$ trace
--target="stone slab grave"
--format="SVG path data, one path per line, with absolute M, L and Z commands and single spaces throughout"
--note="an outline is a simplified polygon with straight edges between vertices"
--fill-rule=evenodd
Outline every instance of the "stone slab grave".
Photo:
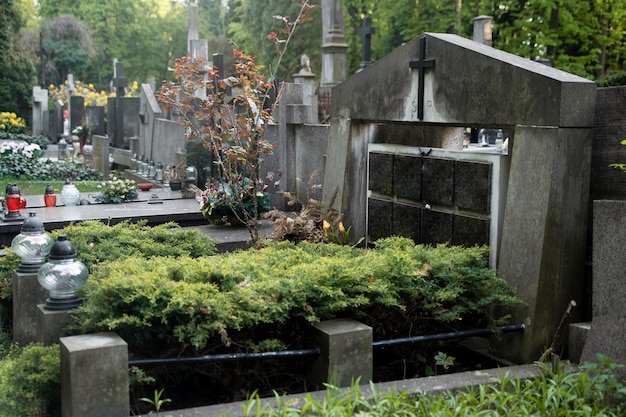
M 432 240 L 453 239 L 456 228 L 449 215 L 466 214 L 477 243 L 484 243 L 486 230 L 475 226 L 489 220 L 491 235 L 493 217 L 502 213 L 493 250 L 499 275 L 511 283 L 527 306 L 513 312 L 513 322 L 526 324 L 525 334 L 505 337 L 499 353 L 519 363 L 537 360 L 549 342 L 570 299 L 582 301 L 591 155 L 591 141 L 597 87 L 593 82 L 455 35 L 424 33 L 332 89 L 332 113 L 325 168 L 323 198 L 326 203 L 336 188 L 339 192 L 334 207 L 345 214 L 345 224 L 351 225 L 354 237 L 368 236 L 369 226 L 380 219 L 368 217 L 368 206 L 377 196 L 370 186 L 370 179 L 386 176 L 378 173 L 386 165 L 371 162 L 369 149 L 372 144 L 400 145 L 414 148 L 417 156 L 394 180 L 408 184 L 377 200 L 399 205 L 405 201 L 404 192 L 422 193 L 430 184 L 436 198 L 452 200 L 451 206 L 431 203 L 422 196 L 405 205 L 415 208 L 413 215 L 401 214 L 400 219 L 411 224 L 420 221 L 422 231 L 439 222 L 447 232 Z M 506 180 L 496 189 L 491 185 L 488 199 L 482 198 L 483 203 L 498 198 L 502 207 L 488 212 L 459 206 L 458 202 L 468 198 L 478 203 L 486 189 L 477 184 L 490 175 L 477 172 L 490 169 L 483 165 L 463 171 L 462 164 L 441 157 L 439 162 L 427 160 L 428 152 L 439 153 L 452 129 L 506 129 L 510 135 L 508 154 L 500 156 L 510 167 Z M 450 173 L 454 168 L 454 183 L 460 185 L 451 191 L 444 177 Z M 426 177 L 430 164 L 442 175 Z M 421 186 L 411 188 L 411 177 L 421 180 Z M 407 161 L 397 159 L 400 166 Z

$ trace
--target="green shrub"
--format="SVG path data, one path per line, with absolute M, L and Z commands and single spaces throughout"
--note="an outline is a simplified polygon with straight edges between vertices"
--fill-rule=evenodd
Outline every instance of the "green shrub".
M 14 346 L 8 354 L 0 362 L 0 415 L 4 417 L 33 417 L 45 415 L 60 415 L 60 354 L 58 345 L 45 347 L 38 344 L 31 344 L 22 349 Z
M 36 144 L 43 150 L 47 149 L 50 143 L 50 141 L 47 137 L 39 135 L 37 136 L 32 136 L 27 134 L 19 133 L 11 133 L 1 130 L 0 131 L 0 140 L 4 140 L 23 141 L 27 143 L 32 143 Z
M 268 242 L 264 248 L 195 259 L 187 257 L 138 257 L 98 264 L 83 290 L 84 305 L 74 312 L 71 328 L 73 332 L 115 331 L 129 343 L 131 352 L 156 355 L 168 350 L 191 350 L 197 353 L 230 346 L 255 346 L 272 335 L 258 329 L 272 328 L 284 338 L 300 335 L 303 331 L 293 331 L 306 323 L 346 316 L 367 319 L 373 310 L 393 310 L 409 316 L 416 322 L 439 321 L 451 327 L 474 327 L 478 318 L 486 320 L 492 306 L 512 306 L 520 303 L 507 284 L 486 267 L 487 248 L 427 247 L 403 238 L 390 238 L 379 241 L 376 248 L 367 250 L 330 244 Z M 299 341 L 282 339 L 283 344 L 292 346 Z
M 136 223 L 124 222 L 111 226 L 97 220 L 92 220 L 70 225 L 62 229 L 52 232 L 52 236 L 56 239 L 59 234 L 66 234 L 76 250 L 79 260 L 92 269 L 95 264 L 106 261 L 123 259 L 130 256 L 139 256 L 145 258 L 157 256 L 169 256 L 173 257 L 188 256 L 193 258 L 212 255 L 215 251 L 215 241 L 197 230 L 191 229 L 181 229 L 176 223 L 167 223 L 153 227 L 147 226 L 145 221 Z M 4 300 L 5 305 L 9 303 L 12 298 L 12 273 L 19 264 L 20 259 L 10 248 L 6 248 L 6 255 L 0 258 L 0 300 Z M 11 311 L 10 305 L 5 310 Z

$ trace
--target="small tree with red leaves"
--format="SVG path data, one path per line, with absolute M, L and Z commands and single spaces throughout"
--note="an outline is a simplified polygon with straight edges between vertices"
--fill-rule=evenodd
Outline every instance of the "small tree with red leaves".
M 212 152 L 216 169 L 212 180 L 205 190 L 196 189 L 202 212 L 209 221 L 217 213 L 225 213 L 216 209 L 228 208 L 228 213 L 247 225 L 254 243 L 259 239 L 257 224 L 260 212 L 269 210 L 268 197 L 265 193 L 266 186 L 259 175 L 264 159 L 273 152 L 275 145 L 265 139 L 265 130 L 272 121 L 272 107 L 268 105 L 270 97 L 274 96 L 273 106 L 280 101 L 281 86 L 267 80 L 272 80 L 297 26 L 304 21 L 313 6 L 309 0 L 301 0 L 302 4 L 298 16 L 293 20 L 286 16 L 274 16 L 283 22 L 283 28 L 266 36 L 275 43 L 278 53 L 277 63 L 267 76 L 262 73 L 263 68 L 255 63 L 255 57 L 238 50 L 234 51 L 235 65 L 234 74 L 226 77 L 201 59 L 188 57 L 176 59 L 173 70 L 175 81 L 165 83 L 157 93 L 157 97 L 167 111 L 176 109 L 191 135 L 199 139 Z

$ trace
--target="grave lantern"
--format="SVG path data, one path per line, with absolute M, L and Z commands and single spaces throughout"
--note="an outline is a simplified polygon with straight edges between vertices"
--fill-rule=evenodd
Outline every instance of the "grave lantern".
M 6 207 L 7 212 L 4 217 L 4 221 L 19 221 L 23 220 L 23 218 L 19 211 L 21 209 L 26 207 L 26 201 L 21 195 L 19 188 L 16 184 L 8 184 L 5 190 L 5 199 L 4 203 Z
M 46 257 L 50 251 L 53 244 L 53 239 L 46 233 L 42 220 L 37 217 L 32 211 L 22 225 L 20 233 L 12 240 L 11 245 L 12 250 L 22 259 L 16 270 L 17 272 L 28 273 L 36 273 L 44 263 Z
M 75 249 L 68 239 L 66 235 L 59 235 L 58 240 L 52 246 L 49 256 L 49 261 L 42 266 L 38 272 L 38 281 L 43 288 L 49 291 L 49 297 L 46 301 L 43 308 L 46 310 L 63 311 L 69 310 L 80 305 L 81 301 L 78 297 L 78 289 L 83 286 L 88 277 L 88 269 L 82 262 L 78 261 Z
M 57 156 L 58 160 L 64 160 L 66 159 L 67 147 L 67 143 L 65 139 L 61 138 L 58 142 L 58 154 Z

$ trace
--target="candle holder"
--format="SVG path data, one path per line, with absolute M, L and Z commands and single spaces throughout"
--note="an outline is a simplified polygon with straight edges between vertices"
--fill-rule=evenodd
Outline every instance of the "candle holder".
M 21 226 L 20 234 L 14 237 L 11 243 L 12 250 L 22 259 L 16 270 L 17 272 L 28 273 L 36 273 L 45 262 L 45 258 L 50 251 L 53 244 L 53 239 L 46 233 L 42 220 L 35 216 L 37 215 L 31 212 L 28 217 Z
M 6 222 L 12 222 L 23 221 L 24 217 L 20 214 L 19 210 L 26 207 L 26 200 L 21 196 L 19 188 L 16 184 L 8 184 L 5 190 L 5 199 L 4 203 L 7 211 L 1 218 Z
M 59 311 L 66 311 L 79 306 L 82 302 L 78 297 L 78 289 L 83 286 L 88 277 L 88 268 L 81 262 L 77 260 L 77 255 L 75 249 L 68 239 L 66 235 L 59 235 L 58 240 L 52 246 L 49 256 L 49 261 L 39 268 L 38 275 L 38 281 L 43 288 L 49 291 L 49 297 L 46 301 L 43 308 L 46 310 Z

